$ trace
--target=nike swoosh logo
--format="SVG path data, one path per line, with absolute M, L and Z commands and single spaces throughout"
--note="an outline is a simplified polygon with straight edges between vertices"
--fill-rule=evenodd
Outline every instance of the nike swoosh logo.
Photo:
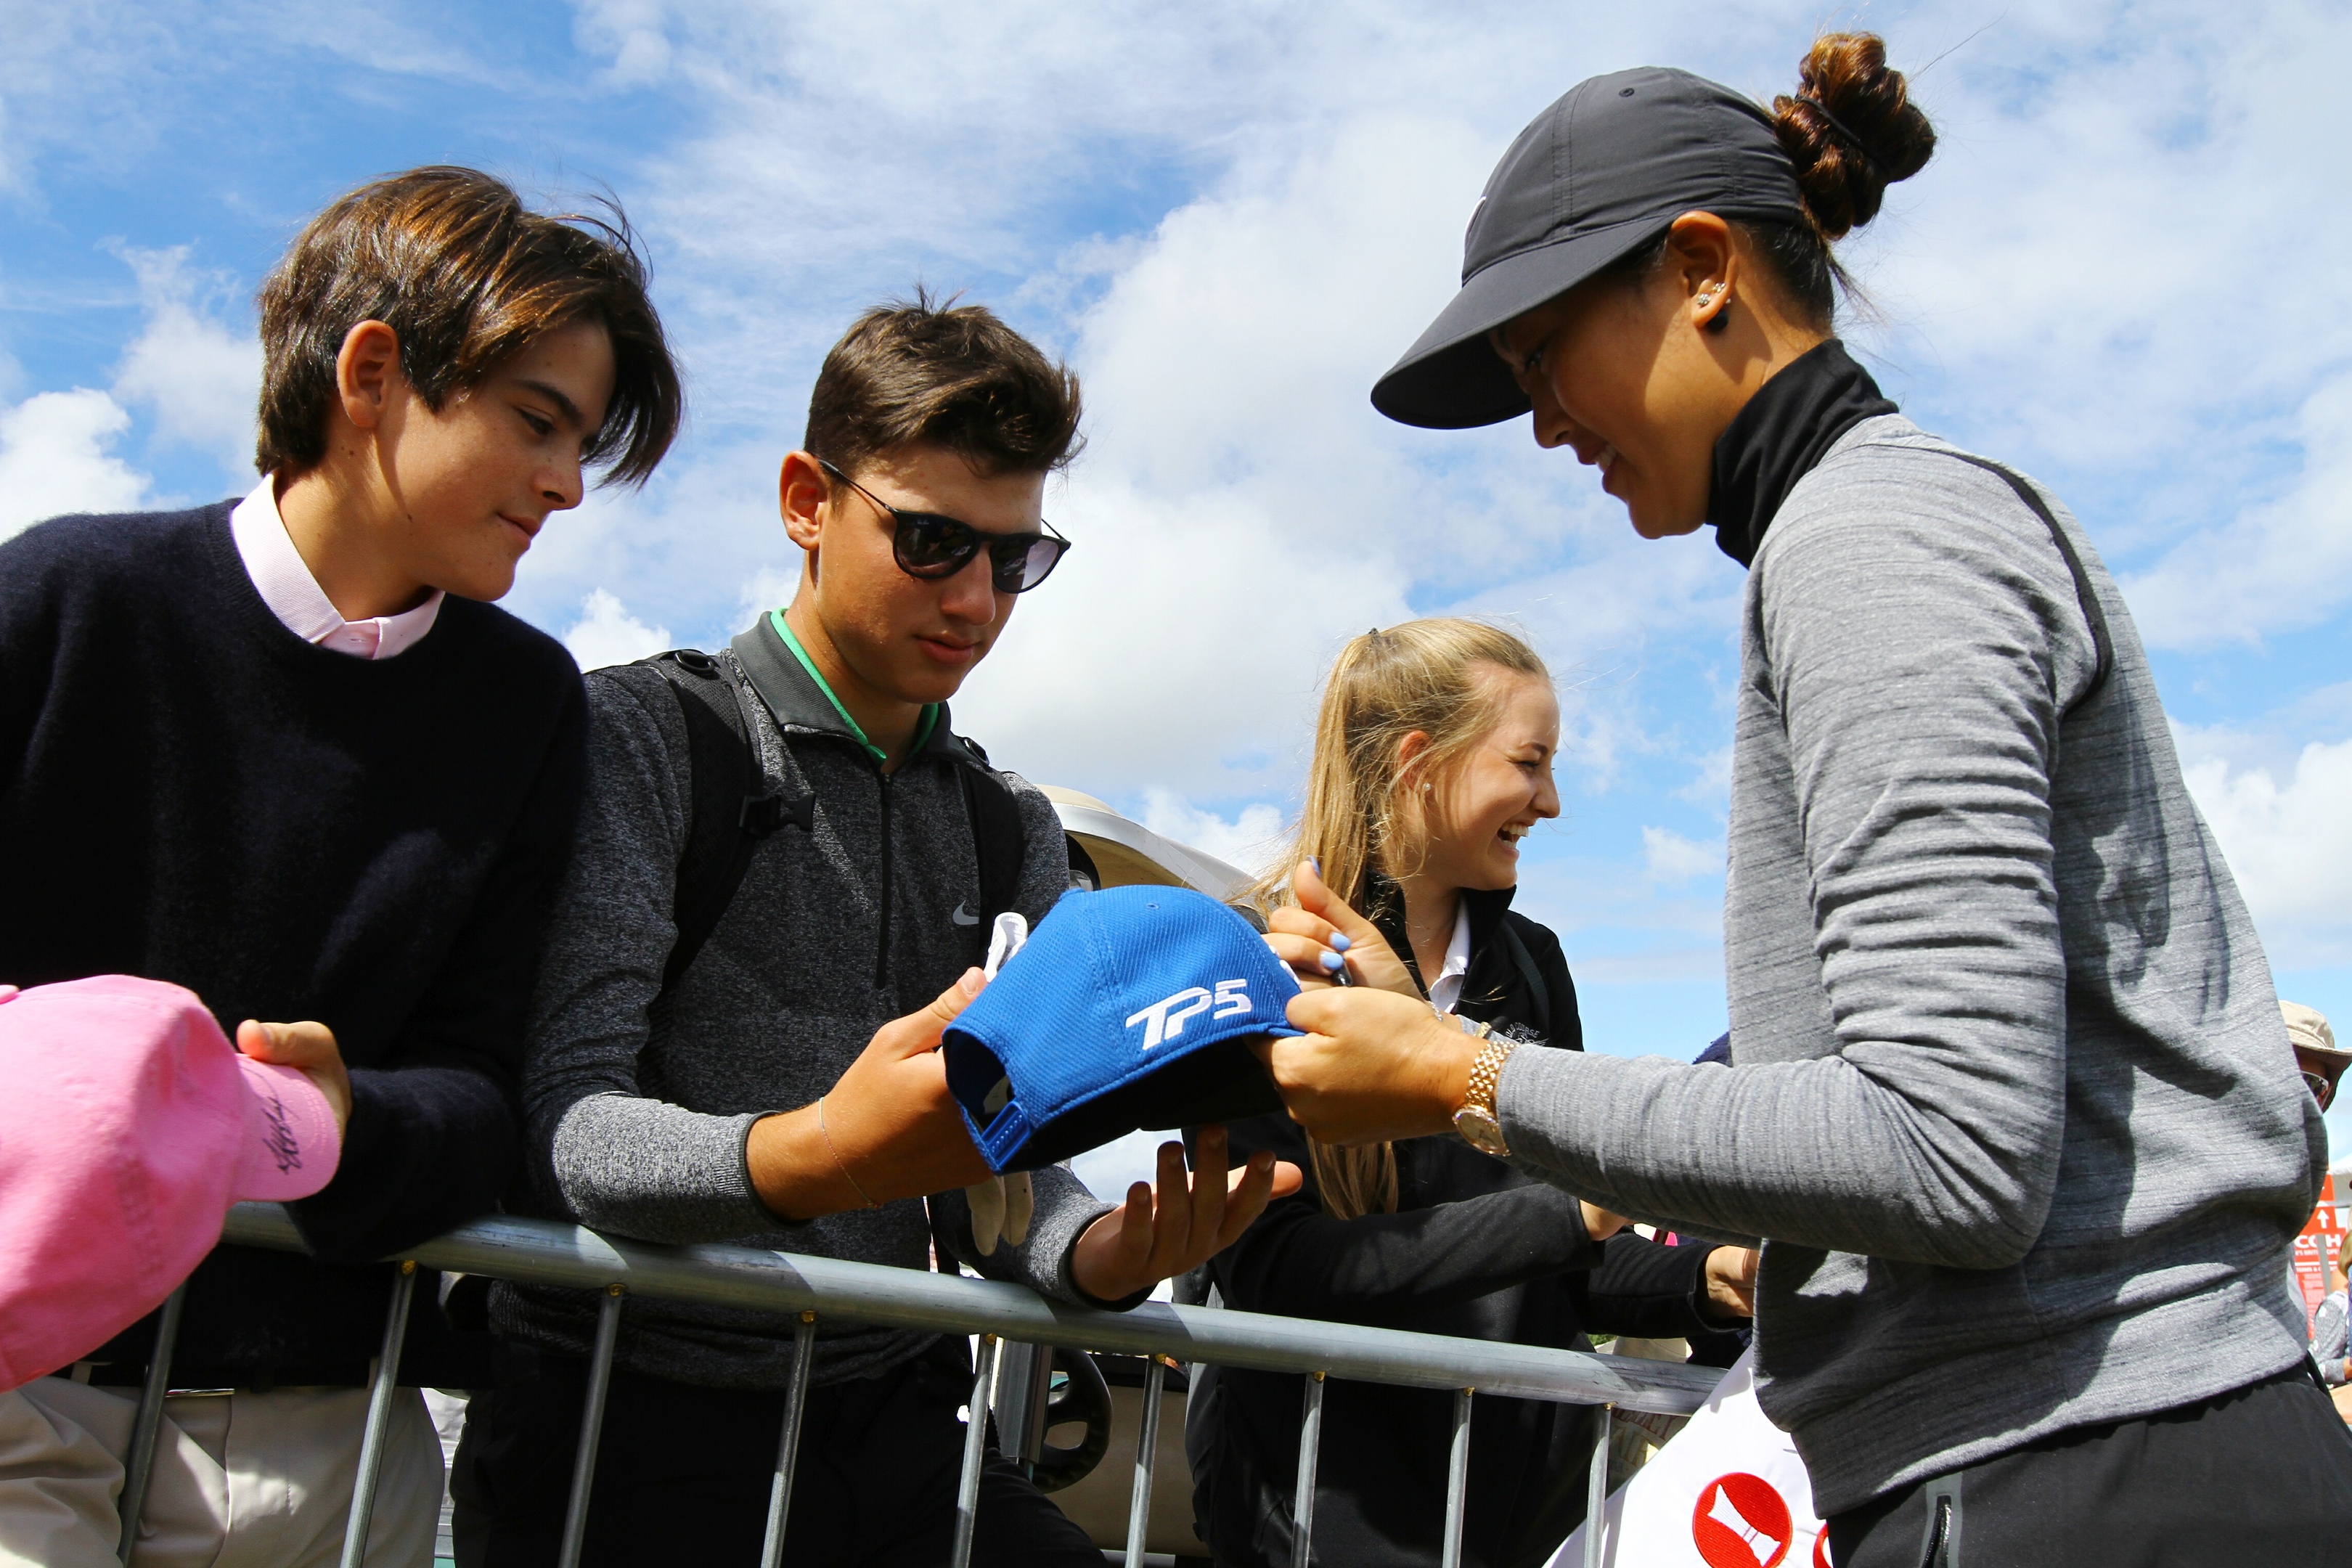
M 951 914 L 950 919 L 953 923 L 960 926 L 973 926 L 979 923 L 979 916 L 970 911 L 964 903 L 961 901 Z

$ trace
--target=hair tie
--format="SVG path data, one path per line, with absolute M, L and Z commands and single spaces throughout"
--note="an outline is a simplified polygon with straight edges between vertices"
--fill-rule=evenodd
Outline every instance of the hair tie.
M 1816 110 L 1838 135 L 1862 154 L 1882 179 L 1891 182 L 1895 177 L 1888 166 L 1860 135 L 1843 122 L 1818 99 L 1801 93 L 1794 99 Z

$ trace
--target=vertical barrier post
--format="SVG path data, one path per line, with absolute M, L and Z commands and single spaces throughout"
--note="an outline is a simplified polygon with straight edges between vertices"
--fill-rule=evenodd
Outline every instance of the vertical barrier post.
M 989 1409 L 1003 1343 L 994 1333 L 982 1334 L 972 1393 L 968 1406 L 968 1426 L 958 1491 L 957 1512 L 950 1562 L 952 1568 L 968 1568 L 973 1543 L 980 1476 L 984 1459 Z
M 359 1568 L 363 1560 L 381 1468 L 391 1403 L 396 1390 L 398 1364 L 418 1273 L 414 1259 L 403 1259 L 393 1285 L 382 1349 L 372 1383 L 355 1481 L 347 1517 L 346 1533 L 341 1558 L 341 1568 Z
M 771 1496 L 761 1557 L 761 1568 L 779 1568 L 796 1463 L 814 1352 L 816 1315 L 812 1310 L 801 1312 L 794 1332 L 794 1358 L 787 1393 L 787 1403 Z
M 1319 1447 L 1319 1435 L 1326 1373 L 1318 1371 L 1307 1373 L 1302 1417 L 1302 1428 L 1294 1505 L 1293 1568 L 1309 1568 L 1317 1467 Z
M 1029 1473 L 1041 1454 L 1046 1405 L 1050 1396 L 1053 1349 L 1048 1346 L 1008 1340 L 1001 1348 L 992 1407 L 1000 1451 Z
M 1135 1463 L 1126 1547 L 1126 1563 L 1139 1567 L 1144 1558 L 1156 1461 L 1156 1441 L 1160 1414 L 1165 1369 L 1160 1356 L 1148 1356 L 1141 1409 L 1141 1424 Z
M 623 1285 L 612 1283 L 600 1304 L 572 1479 L 559 1557 L 559 1568 L 576 1568 L 583 1546 L 586 1520 L 624 1293 Z
M 152 1478 L 153 1458 L 187 1288 L 184 1281 L 163 1302 L 152 1351 L 134 1421 L 131 1447 L 127 1459 L 125 1485 L 119 1502 L 121 1527 L 118 1559 L 128 1565 L 136 1544 L 145 1498 Z
M 1602 1568 L 1604 1562 L 1604 1533 L 1606 1522 L 1606 1505 L 1609 1493 L 1609 1454 L 1613 1404 L 1597 1405 L 1600 1432 L 1589 1474 L 1587 1507 L 1584 1529 L 1583 1568 Z
M 1458 1568 L 1463 1549 L 1473 1390 L 1465 1387 L 1455 1392 L 1448 1472 L 1448 1487 L 1441 1559 L 1442 1568 Z

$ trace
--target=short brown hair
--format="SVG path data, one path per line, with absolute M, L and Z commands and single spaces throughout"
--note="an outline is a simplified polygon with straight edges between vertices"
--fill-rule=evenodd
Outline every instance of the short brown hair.
M 805 449 L 848 473 L 883 453 L 918 442 L 952 450 L 985 475 L 1055 471 L 1066 466 L 1080 447 L 1081 394 L 1077 379 L 982 306 L 935 302 L 919 289 L 912 301 L 895 301 L 866 310 L 828 353 L 815 381 L 803 443 Z
M 590 464 L 611 463 L 610 479 L 636 485 L 650 477 L 675 437 L 684 414 L 680 379 L 647 291 L 647 270 L 618 205 L 604 203 L 607 216 L 534 214 L 507 183 L 473 169 L 434 165 L 383 178 L 346 193 L 309 222 L 257 295 L 265 362 L 256 464 L 264 472 L 299 472 L 322 461 L 340 350 L 352 327 L 373 319 L 398 334 L 402 374 L 432 409 L 479 384 L 506 359 L 551 331 L 593 319 L 609 331 L 615 363 L 615 390 L 584 454 Z

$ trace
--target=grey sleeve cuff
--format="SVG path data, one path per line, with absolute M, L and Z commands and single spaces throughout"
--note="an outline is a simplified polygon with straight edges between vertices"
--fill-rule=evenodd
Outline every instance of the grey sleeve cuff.
M 1126 1301 L 1108 1302 L 1090 1297 L 1076 1285 L 1070 1275 L 1069 1258 L 1078 1239 L 1097 1216 L 1110 1210 L 1065 1169 L 1049 1167 L 1031 1173 L 1034 1205 L 1029 1232 L 1019 1247 L 1002 1240 L 989 1257 L 981 1257 L 972 1242 L 969 1205 L 961 1190 L 932 1195 L 930 1201 L 935 1237 L 945 1252 L 988 1278 L 1026 1285 L 1047 1296 L 1076 1305 L 1124 1310 L 1149 1297 L 1148 1290 Z
M 672 1244 L 720 1241 L 781 1229 L 785 1225 L 761 1202 L 751 1183 L 745 1150 L 750 1129 L 764 1113 L 720 1116 L 698 1113 L 667 1102 L 616 1094 L 583 1097 L 562 1113 L 554 1131 L 551 1163 L 560 1195 L 572 1213 L 592 1229 Z

